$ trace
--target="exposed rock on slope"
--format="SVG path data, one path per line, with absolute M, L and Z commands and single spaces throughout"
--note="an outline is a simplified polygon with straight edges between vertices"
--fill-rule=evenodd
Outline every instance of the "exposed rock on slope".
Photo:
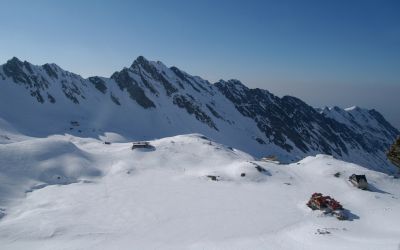
M 395 165 L 400 168 L 400 137 L 398 137 L 396 141 L 391 146 L 387 154 L 388 159 Z

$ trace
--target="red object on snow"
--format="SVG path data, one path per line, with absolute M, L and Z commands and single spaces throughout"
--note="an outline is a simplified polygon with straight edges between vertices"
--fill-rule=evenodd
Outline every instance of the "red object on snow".
M 315 210 L 316 209 L 320 209 L 320 210 L 328 208 L 332 210 L 338 210 L 343 209 L 342 205 L 337 201 L 331 197 L 329 196 L 324 196 L 320 193 L 313 193 L 310 199 L 307 204 L 309 207 Z

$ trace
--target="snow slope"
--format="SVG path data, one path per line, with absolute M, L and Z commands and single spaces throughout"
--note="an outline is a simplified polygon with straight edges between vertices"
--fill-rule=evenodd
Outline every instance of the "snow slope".
M 186 249 L 372 249 L 398 249 L 400 242 L 400 181 L 391 176 L 323 155 L 311 156 L 289 165 L 258 161 L 246 153 L 214 142 L 198 134 L 182 135 L 150 141 L 156 148 L 131 150 L 129 143 L 120 135 L 108 134 L 119 141 L 107 146 L 97 139 L 78 137 L 66 134 L 39 138 L 21 136 L 0 146 L 0 205 L 3 216 L 0 220 L 0 250 L 23 249 Z M 321 192 L 338 200 L 348 211 L 350 221 L 340 221 L 332 217 L 322 215 L 317 211 L 311 211 L 305 204 L 313 192 Z M 366 174 L 371 187 L 369 191 L 363 191 L 355 188 L 346 180 L 351 173 Z M 206 175 L 218 176 L 219 181 L 211 181 Z M 338 172 L 342 173 L 339 178 L 332 176 Z

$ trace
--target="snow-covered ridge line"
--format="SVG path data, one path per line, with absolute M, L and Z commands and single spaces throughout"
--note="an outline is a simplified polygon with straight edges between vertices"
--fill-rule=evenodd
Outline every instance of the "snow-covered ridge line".
M 137 139 L 149 139 L 188 133 L 202 133 L 217 141 L 243 150 L 256 156 L 275 155 L 284 162 L 288 162 L 301 159 L 306 156 L 322 153 L 386 172 L 394 171 L 393 166 L 385 159 L 384 152 L 400 132 L 387 122 L 378 111 L 358 108 L 345 110 L 335 107 L 331 109 L 316 110 L 297 98 L 289 96 L 280 98 L 265 90 L 248 88 L 238 80 L 219 81 L 213 84 L 199 77 L 191 75 L 175 67 L 167 67 L 161 62 L 150 61 L 140 55 L 130 66 L 114 73 L 110 78 L 93 76 L 86 79 L 62 69 L 55 64 L 33 65 L 15 58 L 0 66 L 0 117 L 16 130 L 25 135 L 42 136 L 64 133 L 69 133 L 91 137 L 97 137 L 105 132 L 115 132 L 124 136 Z

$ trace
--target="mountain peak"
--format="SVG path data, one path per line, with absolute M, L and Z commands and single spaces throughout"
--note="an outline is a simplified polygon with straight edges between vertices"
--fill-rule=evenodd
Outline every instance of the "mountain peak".
M 12 67 L 22 67 L 24 63 L 25 64 L 29 64 L 29 63 L 25 61 L 26 62 L 23 62 L 19 59 L 16 57 L 12 57 L 11 59 L 7 60 L 6 64 L 4 65 L 8 65 Z
M 241 81 L 236 79 L 232 79 L 226 80 L 221 79 L 217 82 L 225 84 L 231 84 L 235 85 L 244 86 L 244 85 Z
M 157 71 L 162 71 L 167 72 L 165 71 L 171 70 L 169 68 L 160 61 L 153 61 L 149 60 L 143 56 L 138 56 L 134 61 L 131 66 L 130 68 L 136 68 L 139 66 L 140 66 L 147 71 L 152 71 L 152 69 L 157 69 Z
M 145 66 L 149 65 L 150 61 L 145 58 L 145 57 L 141 55 L 137 57 L 133 62 L 131 66 L 131 68 L 134 68 L 138 66 L 139 65 Z
M 138 56 L 135 60 L 135 61 L 142 62 L 146 62 L 150 61 L 148 60 L 143 56 L 142 55 Z
M 13 57 L 6 62 L 8 63 L 22 63 L 22 61 L 18 59 L 18 58 L 14 56 L 15 57 Z
M 33 69 L 36 67 L 40 67 L 44 69 L 50 76 L 55 74 L 49 74 L 49 70 L 56 72 L 60 72 L 65 71 L 65 70 L 61 68 L 61 67 L 54 63 L 46 63 L 42 65 L 34 65 L 27 61 L 26 60 L 22 61 L 18 58 L 14 56 L 10 59 L 4 64 L 5 70 L 10 74 L 17 72 L 21 73 L 21 70 L 25 70 L 25 72 L 30 74 L 34 74 L 34 73 Z

